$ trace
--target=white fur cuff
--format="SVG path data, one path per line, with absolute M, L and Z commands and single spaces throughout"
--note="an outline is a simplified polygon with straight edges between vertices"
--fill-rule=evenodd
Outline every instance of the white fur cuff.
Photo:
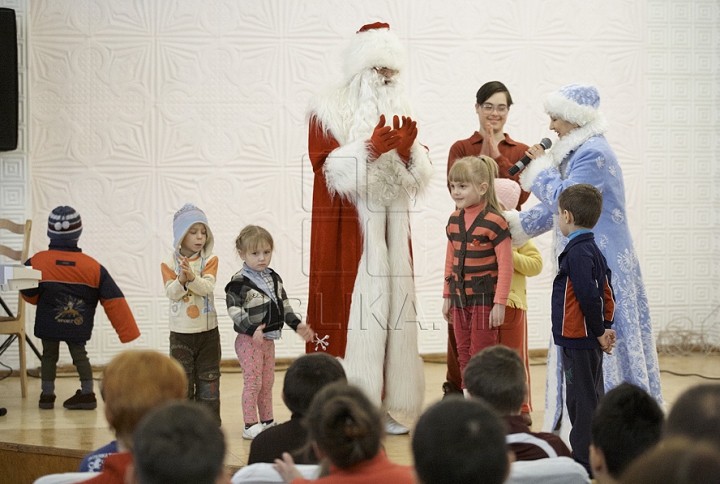
M 512 246 L 518 248 L 522 246 L 532 238 L 524 232 L 520 219 L 519 213 L 516 209 L 503 212 L 503 215 L 509 226 L 511 234 Z

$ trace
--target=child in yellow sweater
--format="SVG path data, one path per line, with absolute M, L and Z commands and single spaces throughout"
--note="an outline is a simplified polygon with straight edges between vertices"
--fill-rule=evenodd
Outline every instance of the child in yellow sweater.
M 533 424 L 530 415 L 532 408 L 527 336 L 527 317 L 526 278 L 538 275 L 542 269 L 542 257 L 531 238 L 527 243 L 520 247 L 513 247 L 513 265 L 514 269 L 504 322 L 499 328 L 499 344 L 512 348 L 520 354 L 526 368 L 527 400 L 522 406 L 521 413 L 528 425 Z M 510 210 L 517 206 L 521 191 L 519 184 L 513 180 L 501 178 L 495 178 L 495 189 L 498 200 L 504 210 Z

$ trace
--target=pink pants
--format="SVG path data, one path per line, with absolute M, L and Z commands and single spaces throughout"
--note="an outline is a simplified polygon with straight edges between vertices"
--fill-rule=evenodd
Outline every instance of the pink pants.
M 260 421 L 268 421 L 273 419 L 272 389 L 274 382 L 275 345 L 273 340 L 264 339 L 259 344 L 250 336 L 243 334 L 238 334 L 235 343 L 235 349 L 243 374 L 244 385 L 242 395 L 242 407 L 244 423 L 253 424 L 258 422 L 258 410 Z
M 461 375 L 472 356 L 487 347 L 493 346 L 498 344 L 498 328 L 490 328 L 489 321 L 489 315 L 493 306 L 476 305 L 478 306 L 468 306 L 464 308 L 452 307 L 451 312 L 455 337 L 457 345 L 458 359 Z M 465 387 L 463 378 L 462 388 Z

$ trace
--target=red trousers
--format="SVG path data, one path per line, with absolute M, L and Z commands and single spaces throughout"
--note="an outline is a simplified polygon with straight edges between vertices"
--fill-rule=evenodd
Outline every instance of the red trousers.
M 498 328 L 490 328 L 489 317 L 492 306 L 467 306 L 463 308 L 451 307 L 451 313 L 455 338 L 457 345 L 457 357 L 461 376 L 471 357 L 486 347 L 495 346 L 498 342 Z M 462 382 L 461 388 L 465 388 L 464 381 Z
M 527 323 L 526 310 L 506 306 L 504 323 L 499 327 L 497 343 L 504 345 L 518 351 L 526 367 L 526 378 L 528 389 L 527 401 L 523 404 L 521 412 L 532 412 L 531 393 L 527 336 Z M 454 325 L 448 325 L 447 373 L 446 378 L 458 388 L 463 388 L 456 338 Z

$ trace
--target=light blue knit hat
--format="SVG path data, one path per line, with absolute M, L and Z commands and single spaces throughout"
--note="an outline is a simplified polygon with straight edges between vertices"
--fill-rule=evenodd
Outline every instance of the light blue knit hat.
M 207 231 L 207 239 L 204 250 L 211 253 L 214 240 L 207 218 L 203 211 L 191 203 L 186 203 L 182 208 L 175 213 L 173 221 L 174 248 L 177 250 L 188 231 L 196 223 L 203 223 Z

